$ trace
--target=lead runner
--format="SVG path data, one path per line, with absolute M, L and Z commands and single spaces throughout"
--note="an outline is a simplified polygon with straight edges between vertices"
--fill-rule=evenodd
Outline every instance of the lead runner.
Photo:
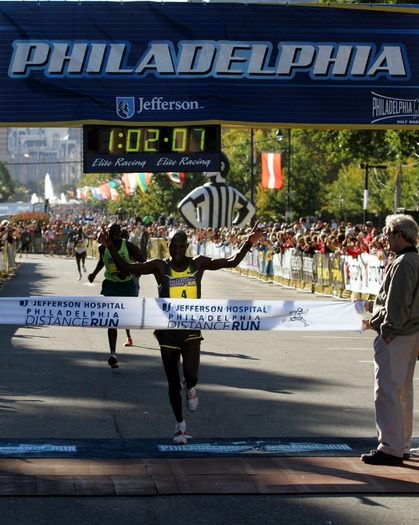
M 175 230 L 170 233 L 167 243 L 170 256 L 165 259 L 157 258 L 141 263 L 127 263 L 119 254 L 107 232 L 101 233 L 100 242 L 109 249 L 116 265 L 122 272 L 139 276 L 149 274 L 154 274 L 158 287 L 158 293 L 160 298 L 188 298 L 192 299 L 201 298 L 201 280 L 205 270 L 216 270 L 236 267 L 264 234 L 257 221 L 245 241 L 234 255 L 228 258 L 212 258 L 202 255 L 198 255 L 194 257 L 187 256 L 188 242 L 186 233 L 182 230 Z M 164 368 L 168 382 L 168 395 L 176 421 L 173 440 L 175 444 L 187 444 L 186 423 L 184 419 L 181 393 L 182 383 L 185 389 L 186 405 L 189 411 L 194 412 L 198 406 L 198 395 L 195 387 L 198 383 L 200 356 L 200 343 L 203 338 L 200 330 L 155 330 L 154 334 L 159 343 Z M 181 356 L 183 368 L 183 382 L 180 376 L 180 360 Z

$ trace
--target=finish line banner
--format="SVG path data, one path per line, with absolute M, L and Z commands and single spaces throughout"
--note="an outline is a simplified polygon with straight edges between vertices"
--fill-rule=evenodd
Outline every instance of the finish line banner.
M 253 331 L 270 330 L 293 331 L 362 331 L 362 314 L 358 312 L 359 304 L 354 302 L 276 301 L 267 302 L 246 300 L 172 299 L 128 297 L 52 297 L 0 298 L 0 324 L 28 326 L 48 326 L 98 328 L 164 329 L 225 330 L 242 330 Z
M 419 84 L 419 11 L 416 6 L 316 5 L 305 6 L 241 3 L 69 1 L 0 1 L 0 75 L 2 90 L 0 100 L 0 126 L 111 124 L 133 125 L 159 123 L 175 125 L 181 122 L 274 127 L 284 125 L 295 127 L 410 128 L 419 126 L 418 88 Z

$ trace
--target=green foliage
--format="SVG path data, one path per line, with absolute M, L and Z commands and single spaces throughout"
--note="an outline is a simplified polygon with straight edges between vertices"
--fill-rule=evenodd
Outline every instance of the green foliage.
M 403 130 L 388 130 L 386 133 L 386 139 L 387 143 L 392 150 L 398 154 L 400 158 L 406 160 L 411 156 L 416 154 L 419 150 L 419 137 L 417 131 Z
M 17 185 L 16 184 L 15 189 L 13 196 L 14 201 L 30 202 L 30 195 L 28 190 L 25 186 L 21 185 Z
M 173 183 L 165 173 L 154 174 L 151 180 L 149 191 L 146 195 L 143 201 L 142 211 L 143 215 L 146 213 L 150 213 L 156 216 L 163 212 L 166 216 L 171 214 L 179 218 L 177 210 L 178 203 L 191 191 L 196 187 L 201 185 L 207 181 L 203 174 L 199 173 L 185 173 L 185 182 L 183 188 Z
M 352 164 L 351 165 L 342 167 L 339 174 L 339 177 L 332 182 L 324 185 L 324 191 L 325 211 L 329 213 L 329 216 L 335 217 L 341 220 L 350 220 L 354 217 L 362 215 L 363 199 L 363 181 L 364 175 L 361 169 Z
M 365 163 L 373 164 L 380 163 L 389 159 L 394 158 L 396 152 L 392 150 L 386 140 L 386 130 L 342 130 L 338 132 L 337 138 L 339 142 L 339 147 L 347 158 L 353 160 L 354 157 Z
M 277 129 L 253 129 L 253 148 L 251 130 L 242 128 L 228 128 L 223 130 L 222 137 L 222 149 L 230 159 L 230 171 L 227 178 L 227 183 L 241 192 L 251 202 L 256 203 L 257 217 L 263 221 L 281 221 L 285 213 L 285 201 L 283 193 L 273 190 L 266 190 L 261 187 L 261 152 L 266 151 L 279 151 L 279 144 L 276 134 Z
M 83 187 L 85 186 L 98 187 L 104 183 L 110 180 L 114 180 L 118 176 L 116 174 L 96 173 L 84 173 L 82 177 L 79 185 Z
M 251 145 L 251 133 L 250 129 L 242 128 L 224 128 L 222 134 L 222 149 L 229 159 L 230 163 L 230 169 L 226 181 L 230 186 L 234 187 L 246 196 L 251 201 L 251 179 L 250 181 L 251 171 L 252 154 Z M 261 135 L 261 130 L 255 130 L 254 140 L 256 144 Z M 260 180 L 260 174 L 256 172 L 254 179 L 256 185 Z
M 6 202 L 14 195 L 15 189 L 15 183 L 11 177 L 9 172 L 3 162 L 0 162 L 0 202 Z

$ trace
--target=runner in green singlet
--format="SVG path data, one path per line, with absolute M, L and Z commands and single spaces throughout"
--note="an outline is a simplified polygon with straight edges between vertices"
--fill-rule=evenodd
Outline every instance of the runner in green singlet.
M 132 274 L 120 270 L 115 263 L 109 249 L 103 245 L 99 245 L 99 252 L 100 257 L 94 271 L 88 275 L 88 280 L 92 283 L 100 271 L 105 268 L 104 278 L 102 285 L 101 295 L 106 296 L 137 296 L 139 292 L 139 285 L 138 281 L 134 279 Z M 141 262 L 145 261 L 141 251 L 136 245 L 122 238 L 122 231 L 119 223 L 112 223 L 108 228 L 108 235 L 112 239 L 114 248 L 117 252 L 120 258 L 129 262 L 136 261 Z M 116 354 L 117 332 L 117 328 L 108 328 L 108 338 L 110 353 L 108 359 L 108 363 L 111 368 L 118 368 L 118 360 Z M 132 346 L 132 339 L 129 330 L 126 330 L 127 335 L 127 339 L 124 346 Z

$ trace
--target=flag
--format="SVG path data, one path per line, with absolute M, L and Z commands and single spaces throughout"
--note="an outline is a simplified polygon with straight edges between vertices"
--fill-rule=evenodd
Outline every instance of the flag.
M 103 200 L 102 194 L 99 187 L 91 187 L 93 197 L 99 200 Z
M 283 187 L 282 166 L 282 157 L 281 153 L 267 152 L 262 152 L 262 188 L 273 189 L 280 189 Z
M 112 180 L 107 184 L 109 184 L 110 192 L 110 197 L 113 201 L 117 201 L 119 197 L 117 187 L 118 189 L 119 183 L 120 182 L 116 180 Z
M 149 192 L 148 191 L 149 186 L 153 173 L 145 172 L 147 173 L 135 173 L 138 186 L 143 193 Z
M 103 200 L 109 199 L 111 198 L 110 189 L 110 187 L 108 183 L 107 182 L 100 185 L 99 188 Z
M 185 176 L 184 172 L 167 172 L 166 174 L 171 181 L 175 184 L 183 188 L 185 180 Z
M 133 188 L 132 190 L 131 182 L 129 177 L 129 173 L 123 173 L 121 178 L 124 186 L 125 192 L 126 195 L 129 196 L 133 193 Z

